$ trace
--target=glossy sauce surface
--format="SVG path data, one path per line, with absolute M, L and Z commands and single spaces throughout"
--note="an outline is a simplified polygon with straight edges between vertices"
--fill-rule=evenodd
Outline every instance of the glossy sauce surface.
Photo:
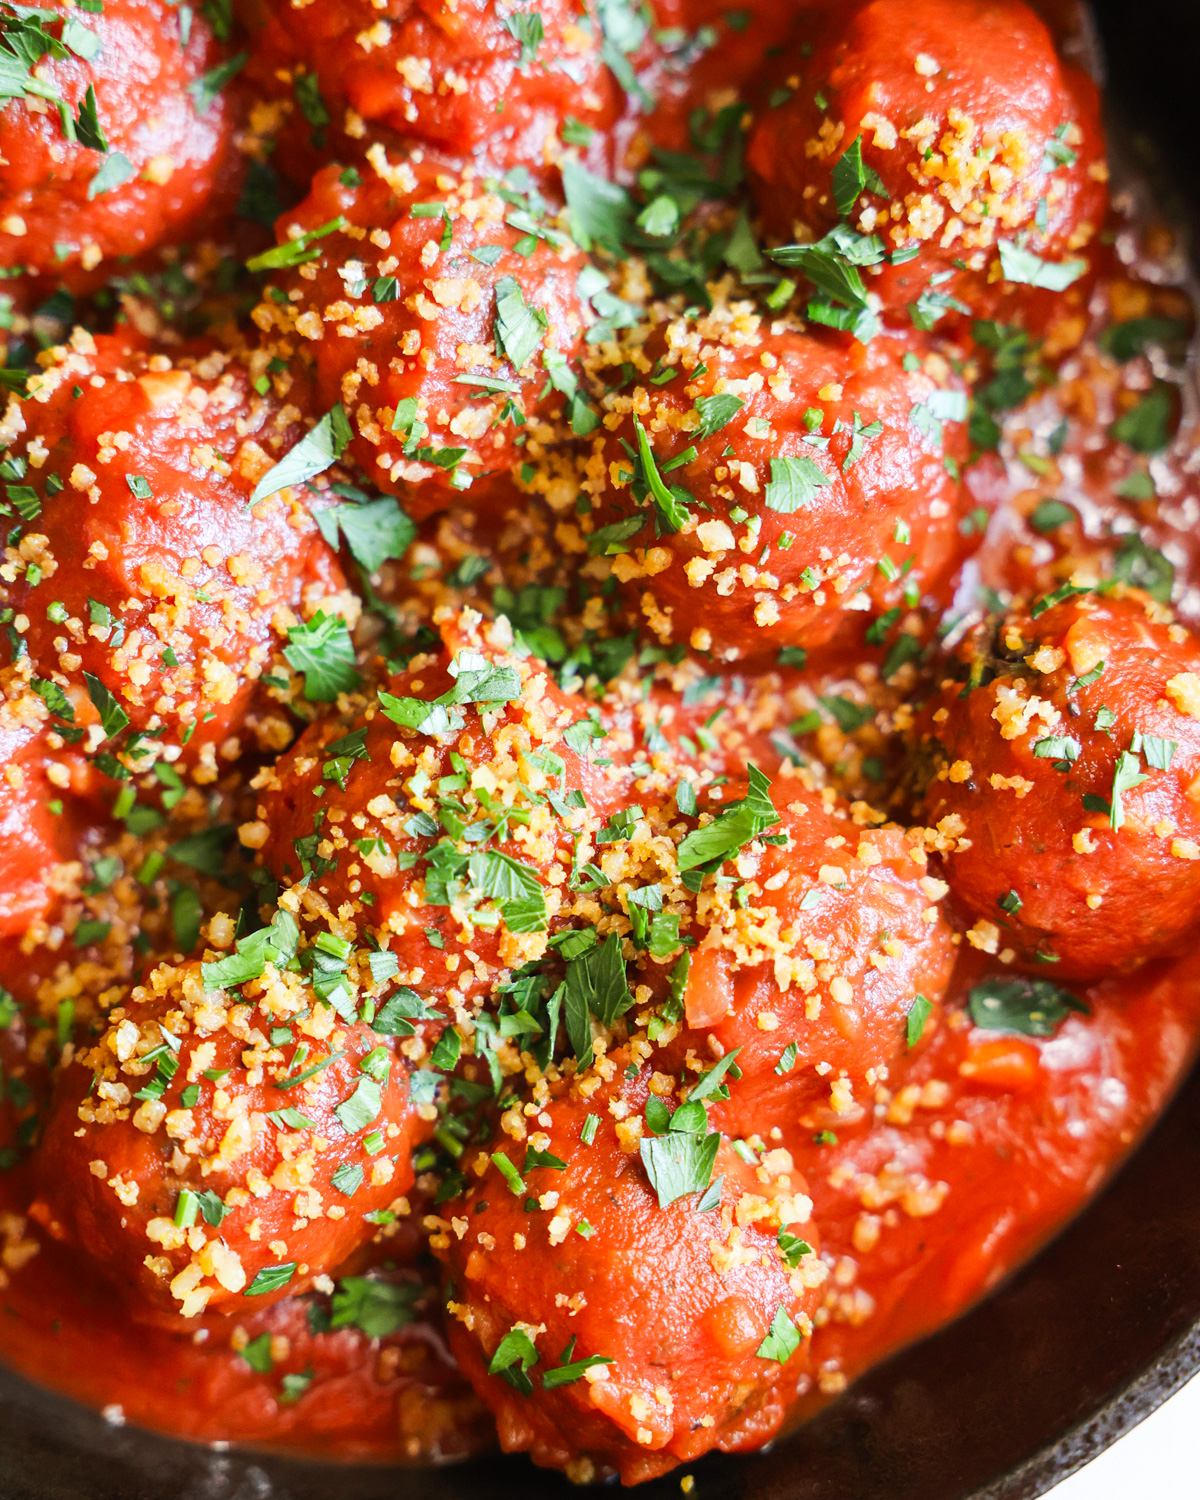
M 55 381 L 13 444 L 32 458 L 44 531 L 73 534 L 67 505 L 101 504 L 86 475 L 65 494 L 38 480 L 41 439 L 67 472 L 115 427 L 155 483 L 144 527 L 117 483 L 94 514 L 125 573 L 110 593 L 138 593 L 161 519 L 200 507 L 145 604 L 142 666 L 92 607 L 100 554 L 58 548 L 59 577 L 9 546 L 6 602 L 38 620 L 25 645 L 94 733 L 82 749 L 15 657 L 10 759 L 35 742 L 42 760 L 0 789 L 14 864 L 1 895 L 0 1355 L 21 1372 L 122 1420 L 197 1440 L 266 1444 L 330 1457 L 444 1462 L 502 1443 L 585 1480 L 614 1469 L 633 1483 L 720 1446 L 750 1449 L 837 1394 L 887 1352 L 953 1318 L 1029 1256 L 1093 1194 L 1151 1123 L 1194 1056 L 1200 1016 L 1188 778 L 1128 797 L 1150 855 L 1111 840 L 1112 878 L 1089 856 L 1118 822 L 1117 794 L 1078 825 L 1076 749 L 1057 749 L 1044 805 L 1079 864 L 1083 919 L 1115 924 L 1090 945 L 1032 899 L 1045 849 L 1021 822 L 1027 787 L 990 707 L 955 747 L 932 705 L 955 712 L 978 659 L 999 695 L 1041 630 L 1098 622 L 1110 584 L 1131 636 L 1177 647 L 1162 709 L 1200 719 L 1186 677 L 1200 612 L 1195 404 L 1184 359 L 1192 315 L 1180 248 L 1138 183 L 1120 188 L 1105 224 L 1077 223 L 1104 199 L 1090 84 L 1072 69 L 1070 93 L 1087 117 L 1046 255 L 1090 247 L 1084 279 L 1052 299 L 924 250 L 954 278 L 937 332 L 908 317 L 909 275 L 879 272 L 874 339 L 789 323 L 724 287 L 706 316 L 659 303 L 648 340 L 588 339 L 599 312 L 578 290 L 584 251 L 527 232 L 496 196 L 449 252 L 431 240 L 426 195 L 476 193 L 476 172 L 532 167 L 553 187 L 561 116 L 600 134 L 585 159 L 629 177 L 657 143 L 684 150 L 693 107 L 740 98 L 752 112 L 751 183 L 782 238 L 830 177 L 819 150 L 784 160 L 794 134 L 821 131 L 780 53 L 798 27 L 826 46 L 827 7 L 751 6 L 737 25 L 710 5 L 658 6 L 659 28 L 625 50 L 662 101 L 648 118 L 629 107 L 570 4 L 544 16 L 545 35 L 583 71 L 527 76 L 517 34 L 486 7 L 461 26 L 440 6 L 392 7 L 375 51 L 414 49 L 483 81 L 434 93 L 394 66 L 327 63 L 363 7 L 314 3 L 296 28 L 265 0 L 247 18 L 255 52 L 245 82 L 264 108 L 289 60 L 319 77 L 338 118 L 328 137 L 283 108 L 287 170 L 310 195 L 278 223 L 280 245 L 318 230 L 313 258 L 272 263 L 253 322 L 261 343 L 151 352 L 146 337 L 83 336 L 42 361 Z M 608 735 L 600 762 L 578 737 L 557 760 L 592 819 L 506 823 L 487 837 L 511 868 L 529 853 L 550 943 L 601 915 L 628 939 L 633 911 L 575 894 L 578 841 L 628 815 L 626 831 L 587 846 L 601 865 L 645 818 L 629 880 L 658 875 L 686 964 L 680 987 L 629 940 L 630 1016 L 597 1028 L 599 1070 L 496 1047 L 513 1090 L 490 1115 L 489 1066 L 469 1024 L 527 956 L 528 925 L 460 927 L 417 874 L 439 824 L 402 824 L 390 794 L 434 696 L 465 716 L 461 737 L 422 748 L 421 773 L 456 793 L 471 771 L 502 782 L 511 745 L 537 756 L 594 708 Z M 192 1072 L 195 1039 L 171 1043 L 203 1108 L 162 1137 L 152 1109 L 120 1147 L 120 1007 L 168 1033 L 203 993 L 186 953 L 232 954 L 238 905 L 270 909 L 283 890 L 302 925 L 355 915 L 436 1002 L 418 1036 L 345 1015 L 307 1095 L 282 1076 L 329 1036 L 297 1002 L 249 1034 L 257 993 Z M 407 508 L 405 544 L 360 575 L 328 523 L 326 478 L 284 510 L 247 492 L 340 394 L 352 414 L 339 481 L 374 483 Z M 738 1046 L 741 1072 L 701 1113 L 722 1136 L 711 1220 L 648 1193 L 637 1138 L 701 1071 Z M 772 834 L 706 904 L 680 896 L 679 781 L 713 792 L 713 815 L 755 793 L 752 771 L 769 779 Z M 548 349 L 580 361 L 604 427 L 564 429 L 563 387 L 489 340 L 493 316 L 458 275 L 482 243 L 488 299 L 515 273 L 550 314 Z M 274 1120 L 283 1142 L 221 1182 L 240 1265 L 183 1280 L 208 1223 L 174 1204 L 206 1189 L 234 1075 L 244 1114 Z M 447 314 L 418 357 L 377 368 L 431 319 L 416 291 L 325 340 L 369 229 L 381 234 L 405 285 L 451 255 L 424 285 Z M 158 727 L 159 780 L 139 779 L 143 822 L 107 814 L 101 681 Z M 557 1364 L 623 1362 L 617 1378 L 558 1383 L 531 1394 L 488 1362 L 543 1296 Z M 647 517 L 646 469 L 629 485 L 645 419 L 661 464 L 706 519 L 605 550 L 595 532 Z M 747 500 L 780 481 L 759 443 L 771 423 L 774 461 L 828 453 L 839 474 L 734 543 Z M 315 692 L 293 649 L 296 635 L 340 614 L 356 631 L 337 691 Z M 274 1179 L 333 1198 L 337 1168 L 371 1184 L 349 1213 L 254 1208 Z M 339 1112 L 374 1057 L 395 1158 Z M 997 817 L 1007 896 L 965 873 L 981 796 Z M 1016 1025 L 988 1024 L 987 999 L 1026 968 L 1047 998 Z M 530 431 L 471 427 L 480 379 L 525 402 Z M 747 430 L 697 438 L 692 416 L 732 381 L 745 396 Z M 397 409 L 421 399 L 441 444 L 479 442 L 433 473 Z M 393 163 L 365 186 L 364 123 L 419 151 L 404 183 Z M 1161 933 L 1134 920 L 1155 858 L 1177 879 Z M 1038 131 L 1058 119 L 1050 36 L 1018 6 L 1046 90 Z M 1042 687 L 1068 732 L 1080 698 L 1059 650 Z M 503 698 L 455 696 L 460 677 L 500 663 L 518 682 Z M 1005 54 L 976 104 L 1010 112 L 1022 62 Z M 669 25 L 730 33 L 689 66 L 664 41 Z M 209 442 L 219 486 L 196 490 L 176 425 Z M 549 1259 L 521 1255 L 558 1203 L 570 1182 L 578 1244 L 549 1218 Z M 216 828 L 239 829 L 243 866 L 186 847 Z M 807 942 L 786 1001 L 776 935 L 784 924 Z M 853 49 L 888 44 L 887 5 L 867 4 Z M 913 6 L 914 47 L 943 23 L 948 0 Z M 959 13 L 989 28 L 1015 7 L 965 0 Z M 434 1060 L 460 1092 L 409 1093 Z M 1151 734 L 1138 677 L 1122 733 Z M 794 1278 L 773 1247 L 807 1233 Z M 912 411 L 942 399 L 946 423 L 912 427 Z M 238 590 L 210 595 L 236 545 Z M 797 1341 L 769 1354 L 774 1308 Z M 44 603 L 82 617 L 72 645 Z M 520 1103 L 541 1129 L 520 1160 Z M 652 1342 L 635 1316 L 661 1294 Z M 816 234 L 846 216 L 819 198 Z M 1097 738 L 1107 788 L 1118 746 Z M 797 869 L 829 904 L 798 899 Z M 173 662 L 158 654 L 169 599 Z

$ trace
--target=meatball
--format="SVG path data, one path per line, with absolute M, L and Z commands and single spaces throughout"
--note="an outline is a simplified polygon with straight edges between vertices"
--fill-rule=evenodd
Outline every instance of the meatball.
M 586 857 L 578 845 L 628 800 L 627 779 L 617 766 L 593 764 L 592 725 L 581 701 L 558 691 L 538 663 L 524 664 L 503 648 L 507 627 L 495 626 L 485 635 L 464 615 L 464 629 L 446 628 L 449 650 L 417 659 L 379 693 L 377 701 L 349 719 L 325 719 L 311 727 L 260 784 L 258 820 L 242 831 L 243 840 L 262 848 L 266 866 L 280 882 L 305 882 L 305 904 L 370 928 L 399 958 L 401 980 L 436 995 L 488 994 L 498 970 L 541 955 L 547 928 L 562 899 L 557 884 Z
M 214 763 L 215 746 L 237 732 L 255 685 L 284 629 L 343 586 L 341 571 L 297 488 L 248 504 L 256 483 L 300 436 L 295 417 L 255 393 L 244 366 L 215 348 L 191 355 L 168 355 L 116 336 L 94 336 L 79 328 L 68 344 L 48 351 L 29 383 L 29 400 L 11 403 L 5 423 L 9 499 L 19 506 L 26 533 L 6 551 L 6 603 L 30 622 L 21 639 L 36 673 L 66 697 L 75 726 L 88 726 L 108 753 L 126 722 L 141 736 L 140 754 L 169 752 Z
M 868 345 L 768 330 L 734 306 L 727 322 L 699 331 L 681 320 L 658 329 L 636 357 L 643 383 L 606 397 L 605 430 L 587 467 L 587 486 L 601 503 L 594 517 L 628 600 L 660 640 L 686 642 L 723 660 L 756 663 L 775 659 L 781 646 L 821 646 L 873 608 L 884 609 L 913 594 L 944 588 L 963 547 L 958 521 L 957 461 L 966 455 L 966 399 L 936 355 L 923 360 L 909 345 L 878 338 Z
M 40 59 L 20 96 L 6 98 L 0 116 L 0 267 L 21 267 L 78 285 L 106 259 L 138 255 L 212 228 L 214 216 L 234 207 L 241 159 L 234 145 L 235 111 L 219 87 L 223 59 L 205 19 L 190 10 L 186 41 L 181 31 L 183 13 L 164 0 L 108 0 L 94 10 L 54 3 L 21 19 L 6 18 L 5 29 L 21 33 L 15 44 Z
M 285 956 L 273 948 L 266 963 L 244 939 L 238 952 L 208 964 L 160 965 L 109 1012 L 103 1034 L 62 1075 L 40 1152 L 42 1196 L 31 1211 L 54 1235 L 71 1241 L 103 1267 L 141 1311 L 159 1320 L 194 1317 L 206 1309 L 234 1314 L 303 1289 L 314 1277 L 334 1269 L 375 1231 L 371 1219 L 411 1186 L 410 1150 L 424 1129 L 410 1101 L 407 1065 L 367 1025 L 342 1021 L 303 974 L 280 972 Z M 238 984 L 239 975 L 258 967 L 262 975 Z
M 1175 948 L 1200 917 L 1200 644 L 1159 605 L 1136 592 L 1088 593 L 1006 616 L 992 632 L 984 627 L 963 644 L 960 667 L 928 704 L 917 725 L 917 767 L 925 785 L 921 810 L 943 855 L 953 895 L 977 921 L 971 940 L 991 952 L 1004 947 L 1052 977 L 1091 978 L 1132 967 Z
M 643 1480 L 713 1449 L 757 1448 L 777 1430 L 806 1365 L 816 1290 L 827 1277 L 809 1221 L 812 1203 L 787 1151 L 777 1150 L 751 1166 L 721 1138 L 708 1135 L 717 1153 L 677 1183 L 661 1164 L 686 1137 L 685 1153 L 700 1158 L 706 1130 L 699 1100 L 690 1132 L 669 1130 L 661 1117 L 678 1106 L 677 1094 L 649 1094 L 647 1069 L 628 1080 L 625 1055 L 607 1060 L 617 1080 L 596 1090 L 584 1081 L 543 1106 L 524 1147 L 503 1138 L 463 1197 L 445 1206 L 444 1214 L 465 1228 L 432 1241 L 448 1267 L 450 1344 L 461 1368 L 496 1415 L 501 1445 L 584 1481 L 615 1468 L 626 1483 Z M 640 1130 L 647 1105 L 659 1112 L 657 1135 Z
M 578 0 L 553 0 L 523 9 L 480 0 L 464 6 L 439 0 L 378 0 L 317 0 L 298 9 L 286 0 L 256 0 L 243 8 L 254 46 L 248 76 L 266 95 L 279 96 L 281 78 L 288 81 L 293 120 L 288 133 L 302 149 L 283 153 L 282 166 L 303 176 L 306 163 L 332 139 L 341 158 L 359 153 L 368 127 L 381 127 L 436 150 L 476 156 L 500 173 L 520 164 L 536 169 L 551 164 L 563 153 L 559 130 L 569 118 L 592 128 L 611 126 L 620 111 L 622 96 L 602 59 L 602 36 Z
M 795 1118 L 798 1108 L 826 1108 L 838 1116 L 858 1116 L 853 1087 L 920 1037 L 947 985 L 953 958 L 950 927 L 936 910 L 946 885 L 926 873 L 922 840 L 897 828 L 863 828 L 818 793 L 784 790 L 775 799 L 788 804 L 770 833 L 787 841 L 737 856 L 738 886 L 719 889 L 706 901 L 707 929 L 695 930 L 701 945 L 692 950 L 683 1000 L 683 1030 L 665 1049 L 668 1067 L 681 1073 L 692 1050 L 723 1056 L 737 1048 L 738 1078 L 727 1101 L 714 1107 L 713 1120 L 730 1135 L 766 1134 L 777 1120 Z
M 578 249 L 540 216 L 523 218 L 479 182 L 428 162 L 391 164 L 379 153 L 361 185 L 350 186 L 334 167 L 320 173 L 307 200 L 280 221 L 285 250 L 299 232 L 313 236 L 302 265 L 274 279 L 253 317 L 273 352 L 301 373 L 310 371 L 322 411 L 341 401 L 354 429 L 349 452 L 376 484 L 402 495 L 416 520 L 446 506 L 479 475 L 510 468 L 528 441 L 553 437 L 547 414 L 563 408 L 563 391 L 577 382 L 568 362 L 579 350 L 588 311 L 575 283 L 586 262 Z
M 1096 86 L 1080 69 L 1059 59 L 1044 23 L 1021 0 L 871 0 L 824 9 L 810 29 L 817 41 L 796 59 L 797 86 L 788 99 L 760 117 L 747 156 L 756 198 L 772 229 L 782 237 L 819 238 L 839 222 L 879 239 L 878 272 L 868 273 L 867 285 L 899 320 L 927 328 L 949 314 L 1015 315 L 1033 299 L 1044 311 L 1089 269 L 1080 252 L 1090 245 L 1106 214 L 1106 172 Z

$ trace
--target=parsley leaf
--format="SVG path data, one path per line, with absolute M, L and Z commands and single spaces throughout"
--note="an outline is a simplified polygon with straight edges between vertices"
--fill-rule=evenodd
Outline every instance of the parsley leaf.
M 352 436 L 352 428 L 340 401 L 258 482 L 249 500 L 252 505 L 288 486 L 298 486 L 329 469 L 341 456 Z
M 543 310 L 527 306 L 522 288 L 514 277 L 506 276 L 497 281 L 495 289 L 496 302 L 495 336 L 497 347 L 508 359 L 518 373 L 542 343 L 548 321 Z
M 758 1357 L 784 1363 L 801 1347 L 802 1336 L 782 1305 L 777 1308 L 768 1332 L 756 1351 Z
M 781 1254 L 786 1263 L 791 1269 L 795 1269 L 805 1255 L 813 1254 L 812 1247 L 806 1241 L 788 1232 L 785 1228 L 780 1228 L 777 1237 L 777 1243 Z
M 877 419 L 868 424 L 863 424 L 859 412 L 852 412 L 852 424 L 848 427 L 840 421 L 835 426 L 834 431 L 847 430 L 851 432 L 851 444 L 843 461 L 841 470 L 844 475 L 859 461 L 865 450 L 867 442 L 882 434 L 883 430 L 882 420 Z
M 89 698 L 99 714 L 105 738 L 111 738 L 129 725 L 129 717 L 103 682 L 91 673 L 85 671 L 84 676 Z
M 833 168 L 831 178 L 835 201 L 839 215 L 843 218 L 849 216 L 860 194 L 866 189 L 887 199 L 889 195 L 881 179 L 875 171 L 864 163 L 862 156 L 862 135 L 855 138 L 842 154 Z
M 1148 546 L 1135 532 L 1122 537 L 1113 564 L 1113 576 L 1122 582 L 1141 589 L 1161 603 L 1169 602 L 1173 589 L 1176 569 L 1162 552 Z
M 1110 826 L 1114 831 L 1119 831 L 1125 821 L 1122 793 L 1141 785 L 1149 778 L 1141 772 L 1138 756 L 1125 750 L 1118 757 L 1114 770 L 1109 814 Z
M 681 872 L 701 868 L 714 868 L 755 838 L 780 821 L 770 797 L 770 780 L 752 763 L 748 766 L 749 788 L 746 797 L 725 807 L 711 823 L 688 834 L 678 848 L 678 866 Z
M 547 916 L 543 887 L 532 868 L 500 852 L 487 850 L 470 855 L 468 866 L 472 888 L 482 896 L 496 902 L 507 925 L 512 932 L 545 931 Z
M 982 1029 L 1013 1032 L 1036 1037 L 1050 1037 L 1071 1012 L 1087 1013 L 1088 1007 L 1072 993 L 1047 979 L 1021 978 L 1008 979 L 995 978 L 983 981 L 969 992 L 968 1003 L 973 1023 Z
M 312 247 L 315 242 L 345 227 L 346 221 L 341 214 L 328 222 L 253 257 L 246 262 L 247 270 L 260 271 L 284 268 L 302 264 L 317 258 L 320 252 Z
M 290 1282 L 296 1270 L 296 1261 L 280 1264 L 261 1267 L 250 1284 L 242 1294 L 247 1297 L 267 1294 L 279 1290 Z
M 917 994 L 907 1014 L 906 1023 L 906 1042 L 909 1049 L 913 1048 L 921 1039 L 927 1021 L 932 1009 L 931 1002 L 923 995 Z
M 442 1019 L 438 1011 L 431 1009 L 424 999 L 414 990 L 407 986 L 402 986 L 382 1006 L 371 1023 L 373 1030 L 382 1035 L 393 1035 L 406 1036 L 414 1034 L 415 1028 L 411 1023 L 415 1020 L 437 1020 Z M 371 954 L 372 960 L 384 955 Z M 375 969 L 372 961 L 372 973 L 374 978 Z
M 764 502 L 768 508 L 782 514 L 790 514 L 811 504 L 816 497 L 818 489 L 830 486 L 833 482 L 813 460 L 807 457 L 778 456 L 771 460 L 771 476 L 765 488 Z
M 352 691 L 362 680 L 355 667 L 354 648 L 346 622 L 341 616 L 327 616 L 319 609 L 311 620 L 291 628 L 283 655 L 293 669 L 303 674 L 305 679 L 304 696 L 309 702 L 333 702 L 339 693 Z
M 1120 362 L 1127 362 L 1143 352 L 1151 345 L 1179 346 L 1187 339 L 1187 324 L 1177 319 L 1150 316 L 1116 323 L 1105 329 L 1099 340 L 1101 347 Z
M 383 1106 L 379 1082 L 368 1076 L 363 1076 L 358 1079 L 352 1095 L 335 1107 L 334 1114 L 348 1135 L 355 1135 L 377 1119 Z
M 1170 385 L 1159 380 L 1137 403 L 1114 421 L 1109 430 L 1111 435 L 1140 453 L 1155 454 L 1164 450 L 1169 443 L 1173 404 Z
M 278 911 L 271 925 L 238 940 L 235 951 L 216 961 L 201 965 L 202 984 L 206 992 L 238 986 L 262 975 L 268 963 L 283 969 L 294 957 L 299 939 L 299 930 L 294 918 L 286 911 Z
M 89 201 L 119 188 L 136 176 L 137 169 L 124 153 L 114 150 L 108 154 L 101 166 L 89 183 L 87 196 Z
M 1084 258 L 1059 263 L 1047 262 L 1032 252 L 1006 240 L 999 240 L 998 247 L 1003 278 L 1009 282 L 1060 292 L 1074 284 L 1088 270 L 1088 263 Z
M 248 59 L 248 52 L 239 52 L 205 73 L 188 85 L 187 90 L 192 98 L 196 114 L 203 115 L 209 110 L 224 88 L 244 67 Z
M 339 529 L 352 555 L 368 575 L 376 573 L 385 561 L 401 559 L 416 535 L 416 527 L 395 498 L 389 496 L 370 499 L 364 493 L 349 486 L 335 486 L 335 492 L 346 497 L 350 502 L 319 509 L 313 514 L 330 548 L 337 549 Z
M 168 857 L 210 876 L 219 877 L 222 872 L 226 854 L 233 840 L 234 828 L 233 824 L 221 824 L 206 828 L 173 843 L 166 850 Z
M 660 1208 L 665 1208 L 678 1199 L 687 1195 L 702 1192 L 708 1186 L 721 1140 L 720 1132 L 705 1134 L 689 1131 L 674 1131 L 662 1136 L 643 1137 L 640 1143 L 640 1155 L 651 1185 L 657 1195 Z
M 501 1340 L 488 1366 L 488 1374 L 498 1374 L 523 1395 L 531 1395 L 533 1387 L 527 1372 L 538 1360 L 537 1350 L 529 1336 L 523 1329 L 513 1328 Z
M 633 422 L 638 448 L 638 471 L 635 477 L 635 496 L 641 483 L 652 498 L 659 524 L 664 531 L 670 534 L 678 533 L 688 521 L 689 513 L 686 502 L 693 499 L 689 492 L 679 487 L 668 486 L 661 476 L 645 429 L 639 418 L 635 416 Z
M 503 18 L 504 29 L 521 45 L 521 52 L 516 65 L 520 68 L 525 68 L 535 60 L 540 45 L 546 38 L 541 14 L 536 11 L 523 12 L 516 10 Z
M 694 408 L 701 419 L 700 427 L 693 430 L 690 435 L 695 442 L 700 442 L 712 436 L 726 426 L 745 404 L 742 399 L 734 395 L 726 393 L 697 398 Z
M 635 206 L 628 192 L 618 185 L 589 171 L 577 162 L 567 160 L 562 167 L 562 177 L 572 235 L 578 245 L 586 252 L 596 244 L 620 256 L 623 251 L 623 242 L 635 215 Z
M 345 1278 L 338 1282 L 331 1304 L 330 1328 L 356 1327 L 371 1338 L 382 1338 L 413 1321 L 415 1315 L 414 1306 L 421 1296 L 421 1284 L 414 1282 L 394 1283 L 365 1276 Z
M 611 1027 L 616 1019 L 633 1005 L 633 997 L 628 986 L 620 939 L 616 934 L 611 934 L 602 945 L 593 946 L 570 961 L 567 967 L 565 986 L 565 1011 L 568 1035 L 582 1063 L 582 1054 L 591 1052 L 588 1014 L 594 1015 L 605 1027 Z
M 613 1357 L 593 1355 L 545 1371 L 542 1376 L 542 1385 L 544 1390 L 552 1390 L 582 1378 L 586 1370 L 602 1364 L 614 1363 Z
M 1152 769 L 1165 771 L 1169 769 L 1175 754 L 1179 747 L 1177 742 L 1139 731 L 1135 733 L 1131 747 L 1133 753 L 1143 755 L 1147 763 Z

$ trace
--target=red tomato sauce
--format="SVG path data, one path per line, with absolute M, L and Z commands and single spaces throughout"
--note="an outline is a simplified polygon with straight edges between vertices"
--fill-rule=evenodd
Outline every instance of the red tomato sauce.
M 1200 1036 L 1200 619 L 1196 405 L 1183 364 L 1195 326 L 1181 250 L 1138 183 L 1110 189 L 1094 83 L 1075 62 L 1068 3 L 1031 10 L 1017 0 L 858 0 L 852 5 L 659 1 L 647 15 L 562 1 L 538 13 L 482 3 L 258 0 L 235 24 L 166 14 L 157 0 L 110 0 L 104 9 L 0 18 L 44 60 L 40 81 L 0 109 L 0 259 L 13 275 L 3 416 L 0 743 L 0 1357 L 30 1378 L 122 1421 L 202 1442 L 245 1443 L 346 1460 L 441 1463 L 499 1446 L 587 1480 L 643 1481 L 718 1449 L 750 1452 L 994 1288 L 1095 1195 L 1171 1098 Z M 203 252 L 186 317 L 117 273 L 225 228 L 242 172 L 282 193 L 275 244 L 240 269 Z M 12 310 L 35 285 L 91 292 L 77 328 Z

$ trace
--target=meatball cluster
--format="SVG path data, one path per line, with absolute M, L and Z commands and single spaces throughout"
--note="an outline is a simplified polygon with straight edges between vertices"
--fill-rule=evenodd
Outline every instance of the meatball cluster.
M 1055 318 L 1086 326 L 1087 293 L 1101 275 L 1108 187 L 1094 85 L 1021 0 L 865 0 L 828 5 L 469 0 L 254 0 L 229 8 L 112 0 L 0 17 L 0 43 L 31 65 L 0 111 L 0 263 L 14 281 L 2 422 L 0 939 L 13 954 L 45 947 L 14 1010 L 51 1085 L 17 1131 L 43 1164 L 29 1218 L 118 1286 L 133 1318 L 202 1340 L 271 1304 L 404 1265 L 505 1447 L 580 1479 L 647 1480 L 709 1451 L 760 1448 L 813 1383 L 832 1394 L 813 1331 L 864 1315 L 848 1258 L 828 1251 L 822 1193 L 856 1192 L 855 1250 L 941 1204 L 936 1184 L 893 1188 L 906 1146 L 891 1135 L 875 1169 L 810 1172 L 804 1152 L 947 1105 L 939 1078 L 898 1085 L 938 1047 L 984 1088 L 1032 1088 L 1038 1049 L 990 1031 L 973 980 L 1077 1008 L 1076 986 L 1183 952 L 1200 921 L 1200 650 L 1169 607 L 1170 579 L 1029 556 L 1066 580 L 1047 598 L 979 591 L 1006 547 L 996 475 L 1005 462 L 1069 478 L 1087 466 L 1039 409 L 1011 443 L 998 420 L 1048 380 Z M 1144 316 L 1102 357 L 1135 370 L 1102 441 L 1139 455 L 1117 498 L 1145 504 L 1175 409 L 1151 349 L 1164 320 Z M 175 267 L 203 233 L 185 327 L 143 272 Z M 938 1118 L 921 1152 L 969 1140 L 970 1120 Z M 64 297 L 97 292 L 74 330 L 60 332 Z M 1045 1009 L 998 1030 L 1048 1035 Z

